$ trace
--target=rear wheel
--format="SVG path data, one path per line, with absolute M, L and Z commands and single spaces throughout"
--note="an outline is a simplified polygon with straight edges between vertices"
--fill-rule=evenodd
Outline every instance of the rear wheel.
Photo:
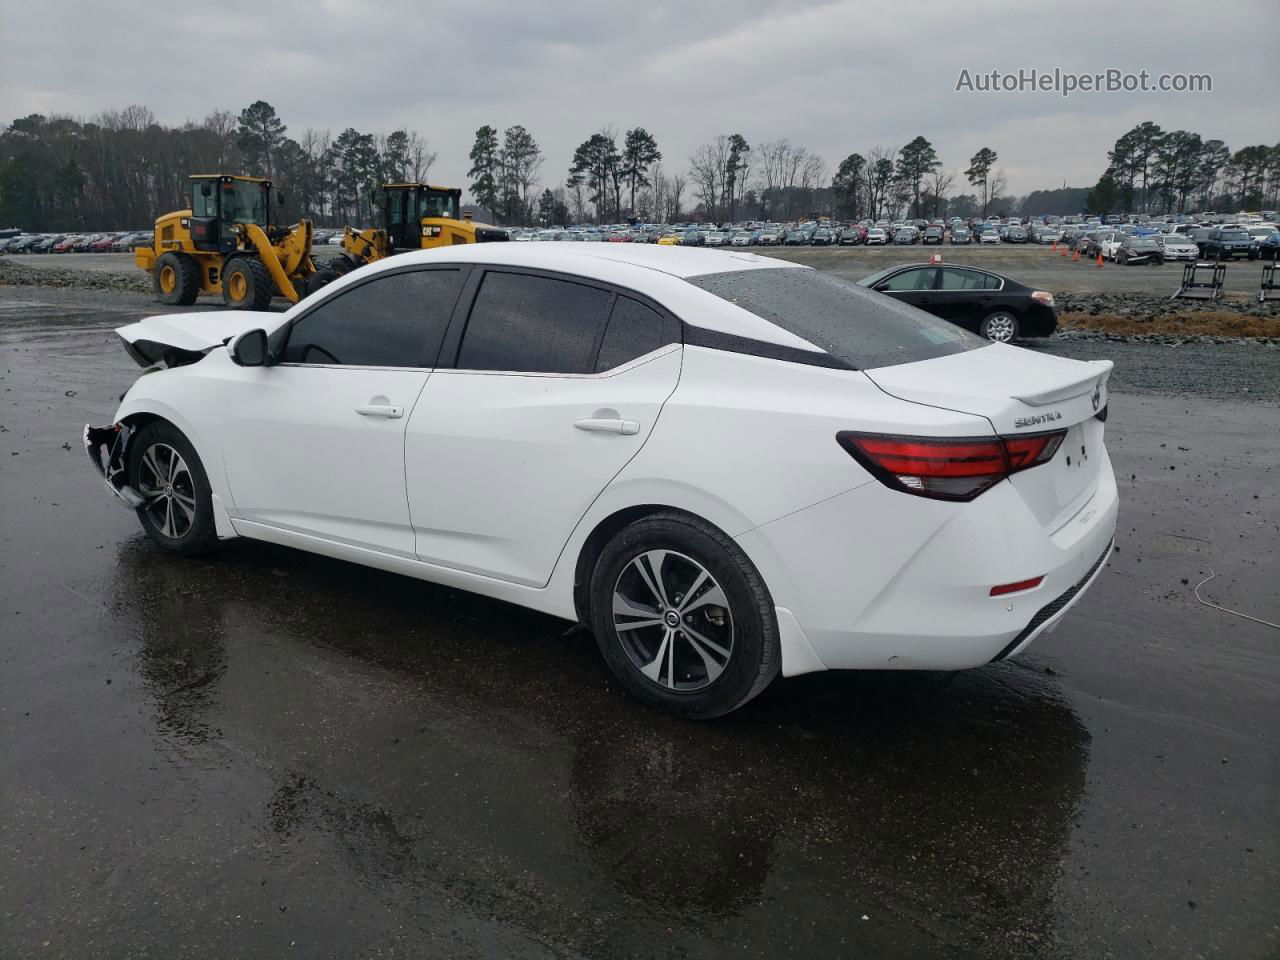
M 979 334 L 990 341 L 1001 343 L 1009 343 L 1016 339 L 1019 333 L 1019 321 L 1016 315 L 1006 310 L 997 310 L 987 315 L 981 322 L 979 328 Z
M 153 289 L 158 300 L 167 305 L 190 305 L 195 301 L 200 290 L 200 267 L 189 255 L 171 252 L 162 255 L 157 262 L 153 277 Z
M 187 438 L 173 425 L 164 421 L 155 421 L 140 429 L 130 446 L 127 467 L 128 484 L 144 498 L 136 512 L 146 533 L 154 542 L 168 550 L 187 555 L 205 553 L 217 546 L 210 485 L 201 461 Z
M 274 292 L 274 285 L 265 264 L 255 257 L 237 256 L 228 261 L 224 267 L 222 278 L 222 289 L 224 301 L 230 308 L 260 311 L 268 309 Z
M 761 692 L 780 669 L 778 629 L 772 602 L 757 569 L 730 538 L 706 522 L 674 511 L 643 518 L 621 530 L 605 548 L 597 562 L 591 580 L 591 624 L 605 660 L 627 690 L 640 699 L 690 719 L 709 719 L 732 712 Z

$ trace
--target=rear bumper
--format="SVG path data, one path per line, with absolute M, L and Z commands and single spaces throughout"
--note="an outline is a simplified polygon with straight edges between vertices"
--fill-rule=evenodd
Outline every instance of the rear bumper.
M 1053 531 L 1046 530 L 1011 483 L 1005 481 L 967 505 L 909 499 L 875 481 L 741 535 L 737 540 L 760 570 L 777 605 L 790 610 L 816 662 L 829 669 L 965 669 L 1017 655 L 1037 637 L 1054 627 L 1103 570 L 1114 540 L 1119 499 L 1109 458 L 1102 464 L 1094 488 L 1074 514 Z M 1043 576 L 1036 588 L 991 598 L 991 586 Z M 783 674 L 802 672 L 788 667 L 784 650 Z

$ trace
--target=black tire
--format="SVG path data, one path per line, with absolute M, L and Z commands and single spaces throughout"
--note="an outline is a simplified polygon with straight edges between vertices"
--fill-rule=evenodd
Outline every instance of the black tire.
M 993 342 L 1010 343 L 1018 339 L 1020 332 L 1020 322 L 1018 316 L 1009 310 L 997 309 L 986 315 L 979 325 L 978 332 L 980 336 Z
M 626 689 L 637 698 L 688 719 L 708 719 L 731 713 L 761 692 L 779 672 L 781 655 L 774 604 L 758 571 L 732 539 L 706 521 L 680 512 L 665 512 L 640 519 L 618 532 L 599 555 L 590 581 L 590 622 L 604 659 Z M 680 555 L 676 562 L 691 561 L 705 570 L 725 594 L 728 617 L 709 604 L 698 613 L 711 619 L 713 610 L 730 625 L 731 643 L 719 674 L 697 689 L 675 690 L 677 666 L 673 655 L 668 668 L 669 684 L 660 683 L 663 662 L 659 661 L 657 681 L 642 673 L 614 625 L 614 591 L 621 588 L 623 574 L 631 569 L 632 561 L 651 550 L 664 550 Z M 677 631 L 686 648 L 687 663 L 697 664 L 691 640 Z
M 142 427 L 132 439 L 127 460 L 127 484 L 144 496 L 155 494 L 151 501 L 138 507 L 136 511 L 144 530 L 153 541 L 167 550 L 189 556 L 207 553 L 218 545 L 208 478 L 198 455 L 183 433 L 167 421 L 156 420 Z M 177 451 L 182 469 L 171 471 L 172 461 L 166 457 L 164 450 Z M 156 466 L 160 473 L 171 472 L 171 482 L 157 474 Z M 194 503 L 194 510 L 182 506 L 186 502 Z
M 153 276 L 153 290 L 157 299 L 162 303 L 169 305 L 189 305 L 194 303 L 200 291 L 200 268 L 193 258 L 183 253 L 168 252 L 162 255 L 157 261 Z
M 235 256 L 225 263 L 222 275 L 222 290 L 224 301 L 229 308 L 259 311 L 264 311 L 269 308 L 274 292 L 274 284 L 265 264 L 255 257 Z
M 317 292 L 335 280 L 340 278 L 341 274 L 334 270 L 324 267 L 322 267 L 306 279 L 306 295 L 310 296 Z

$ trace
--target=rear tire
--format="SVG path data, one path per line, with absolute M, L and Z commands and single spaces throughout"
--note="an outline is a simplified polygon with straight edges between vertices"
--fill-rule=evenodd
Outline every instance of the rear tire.
M 984 317 L 979 326 L 979 334 L 990 341 L 1000 343 L 1011 343 L 1019 337 L 1020 329 L 1018 317 L 1010 311 L 1004 310 L 996 310 Z
M 776 616 L 772 600 L 758 571 L 737 545 L 721 531 L 701 519 L 678 512 L 665 512 L 638 520 L 621 530 L 605 547 L 597 561 L 590 582 L 590 621 L 603 657 L 625 688 L 639 699 L 688 719 L 709 719 L 730 713 L 760 693 L 779 672 L 781 659 Z
M 308 297 L 312 295 L 335 280 L 340 278 L 341 274 L 334 270 L 324 267 L 320 267 L 317 271 L 307 278 L 305 292 Z
M 167 421 L 156 420 L 140 429 L 130 444 L 126 473 L 128 485 L 148 500 L 136 510 L 144 530 L 153 541 L 167 550 L 189 556 L 210 552 L 218 545 L 212 505 L 211 488 L 204 468 L 195 450 L 183 433 Z
M 195 301 L 200 291 L 200 268 L 193 258 L 183 253 L 168 252 L 164 254 L 158 259 L 153 275 L 153 290 L 158 301 L 168 305 L 190 305 Z
M 229 308 L 262 311 L 269 309 L 274 292 L 274 284 L 265 265 L 256 257 L 238 256 L 230 259 L 224 267 L 222 275 L 222 290 L 224 301 Z

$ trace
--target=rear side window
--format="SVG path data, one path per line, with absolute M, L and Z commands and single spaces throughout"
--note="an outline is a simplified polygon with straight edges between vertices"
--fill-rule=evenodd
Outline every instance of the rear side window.
M 302 317 L 290 330 L 282 362 L 291 363 L 359 366 L 420 367 L 433 366 L 459 291 L 461 274 L 456 270 L 422 270 L 385 274 L 335 294 Z
M 954 325 L 857 284 L 812 269 L 780 268 L 729 272 L 689 278 L 689 282 L 818 346 L 836 359 L 856 369 L 868 369 L 935 358 L 987 346 L 986 341 Z
M 619 296 L 616 301 L 601 345 L 595 367 L 596 372 L 608 371 L 671 343 L 679 342 L 680 336 L 678 322 L 629 297 Z
M 999 289 L 1000 281 L 998 277 L 978 271 L 952 267 L 942 267 L 941 272 L 941 280 L 940 289 L 948 291 L 978 290 L 985 289 Z
M 607 323 L 613 294 L 594 287 L 550 277 L 491 271 L 486 273 L 471 310 L 456 363 L 458 369 L 577 374 L 590 373 L 598 339 Z

